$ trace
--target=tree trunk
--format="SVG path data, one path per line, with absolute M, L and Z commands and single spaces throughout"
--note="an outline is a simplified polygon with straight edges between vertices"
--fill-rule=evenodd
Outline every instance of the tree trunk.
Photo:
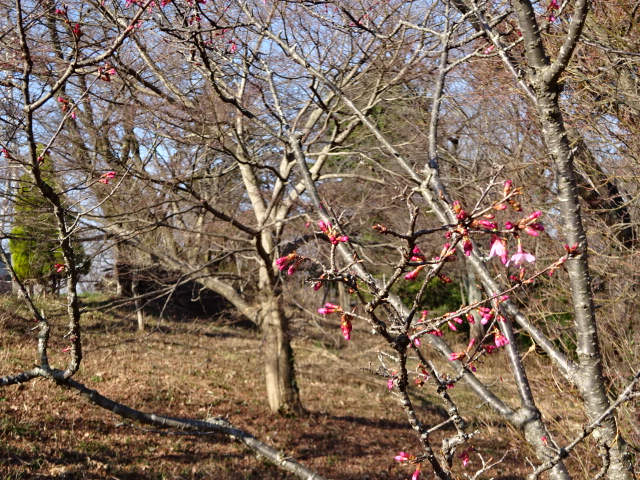
M 558 202 L 563 224 L 564 237 L 568 245 L 578 244 L 579 254 L 567 261 L 566 266 L 569 275 L 577 335 L 577 351 L 580 368 L 577 380 L 577 385 L 583 397 L 588 417 L 592 421 L 600 417 L 610 406 L 602 368 L 602 358 L 599 345 L 595 308 L 593 300 L 588 261 L 588 243 L 581 216 L 577 184 L 574 171 L 573 159 L 556 94 L 556 85 L 538 84 L 538 107 L 542 125 L 544 138 L 553 161 L 558 191 Z M 609 456 L 610 462 L 607 472 L 607 478 L 614 480 L 631 480 L 633 476 L 630 458 L 625 441 L 619 433 L 614 416 L 609 416 L 594 433 L 602 450 Z
M 131 280 L 131 266 L 130 261 L 126 256 L 125 249 L 127 248 L 122 241 L 115 244 L 115 253 L 114 276 L 116 284 L 116 295 L 120 297 L 132 295 L 131 287 L 132 289 Z
M 134 294 L 134 303 L 136 311 L 138 327 L 138 331 L 143 332 L 145 328 L 144 321 L 144 317 L 142 303 L 140 296 L 139 285 L 139 278 L 136 270 L 133 274 L 131 285 L 133 296 Z
M 266 382 L 266 386 L 269 405 L 272 411 L 285 415 L 290 415 L 304 411 L 300 401 L 298 387 L 296 381 L 293 352 L 290 343 L 288 328 L 288 321 L 283 312 L 281 298 L 267 293 L 262 304 L 262 327 L 264 334 L 264 347 Z

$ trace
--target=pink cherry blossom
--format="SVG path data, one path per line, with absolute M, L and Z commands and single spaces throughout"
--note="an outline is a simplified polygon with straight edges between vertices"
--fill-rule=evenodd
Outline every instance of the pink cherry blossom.
M 508 260 L 508 255 L 506 247 L 506 241 L 502 238 L 496 235 L 493 235 L 491 241 L 491 247 L 489 255 L 490 258 L 496 256 L 500 257 L 503 264 L 507 264 Z
M 499 348 L 507 345 L 510 343 L 508 339 L 499 332 L 496 331 L 494 337 L 494 342 L 497 348 Z
M 515 265 L 519 265 L 524 262 L 533 263 L 535 262 L 535 256 L 529 253 L 524 251 L 521 245 L 519 243 L 517 251 L 506 264 L 507 267 L 511 264 Z

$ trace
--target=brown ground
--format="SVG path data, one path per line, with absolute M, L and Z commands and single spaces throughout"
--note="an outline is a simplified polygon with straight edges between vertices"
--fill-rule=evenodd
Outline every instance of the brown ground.
M 296 362 L 303 403 L 311 414 L 297 418 L 281 418 L 269 413 L 265 399 L 261 361 L 261 338 L 258 333 L 202 320 L 164 322 L 162 328 L 144 336 L 133 331 L 134 319 L 94 312 L 85 315 L 85 359 L 77 380 L 115 400 L 144 411 L 198 419 L 219 415 L 330 479 L 403 479 L 411 477 L 412 469 L 392 460 L 397 451 L 415 452 L 419 445 L 386 381 L 360 369 L 376 362 L 379 345 L 362 326 L 356 326 L 350 343 L 341 340 L 337 321 L 313 322 L 294 322 Z M 71 479 L 286 479 L 295 477 L 254 456 L 248 449 L 223 437 L 170 435 L 146 432 L 135 426 L 124 425 L 113 415 L 42 379 L 0 390 L 0 479 L 66 478 Z M 451 391 L 461 404 L 462 415 L 482 431 L 472 442 L 485 459 L 497 459 L 511 449 L 504 462 L 481 478 L 520 479 L 530 471 L 525 458 L 531 455 L 511 429 L 504 427 L 486 407 L 480 408 L 462 384 Z M 29 368 L 35 359 L 35 332 L 30 332 L 26 314 L 6 301 L 0 311 L 0 375 L 9 374 Z M 424 421 L 436 424 L 444 420 L 432 387 L 416 390 L 415 402 Z M 511 387 L 493 372 L 504 366 L 505 356 L 497 355 L 484 368 L 487 380 L 495 381 L 494 391 L 505 392 Z M 565 410 L 556 417 L 560 431 L 577 428 L 583 417 Z M 550 397 L 542 409 L 557 411 L 572 403 L 571 395 L 567 393 L 558 400 Z M 52 365 L 64 365 L 63 341 L 54 341 L 51 350 Z M 464 470 L 457 458 L 453 466 L 460 477 L 479 468 L 480 459 L 473 455 L 471 466 Z M 544 388 L 548 379 L 542 365 L 534 385 Z M 444 432 L 434 435 L 433 444 L 438 446 Z M 584 464 L 585 475 L 596 467 Z M 63 331 L 60 317 L 56 333 Z

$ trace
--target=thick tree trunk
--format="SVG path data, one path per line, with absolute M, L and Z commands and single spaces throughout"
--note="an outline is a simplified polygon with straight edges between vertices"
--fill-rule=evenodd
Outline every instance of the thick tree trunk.
M 272 411 L 285 415 L 299 413 L 303 411 L 299 396 L 299 392 L 296 380 L 293 351 L 291 347 L 288 329 L 288 321 L 283 312 L 281 298 L 267 293 L 264 297 L 262 305 L 262 326 L 264 334 L 264 347 L 266 382 L 266 386 L 269 405 Z
M 568 245 L 579 244 L 579 254 L 565 263 L 569 274 L 577 335 L 577 350 L 580 369 L 576 383 L 583 397 L 589 420 L 593 421 L 598 418 L 608 409 L 610 404 L 607 395 L 602 366 L 602 358 L 599 346 L 595 309 L 591 288 L 591 281 L 588 262 L 588 243 L 581 216 L 577 184 L 574 171 L 573 158 L 559 106 L 555 85 L 539 84 L 537 89 L 538 97 L 538 107 L 546 144 L 553 160 L 558 191 L 559 207 L 563 221 L 563 232 Z M 629 480 L 633 478 L 631 463 L 625 441 L 619 434 L 614 416 L 609 416 L 594 433 L 602 450 L 610 457 L 610 464 L 606 474 L 608 478 L 614 480 Z

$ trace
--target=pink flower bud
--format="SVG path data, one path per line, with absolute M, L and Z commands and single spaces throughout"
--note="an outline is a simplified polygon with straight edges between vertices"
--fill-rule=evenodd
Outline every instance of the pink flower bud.
M 469 450 L 471 450 L 472 449 L 468 449 L 464 451 L 463 451 L 461 455 L 459 457 L 461 460 L 464 468 L 465 467 L 468 465 L 468 464 L 470 460 L 469 454 Z
M 466 358 L 466 353 L 464 352 L 452 352 L 449 357 L 449 361 L 456 361 L 464 358 L 465 356 Z
M 421 271 L 424 267 L 425 266 L 421 265 L 416 268 L 410 272 L 405 275 L 404 278 L 406 280 L 412 281 L 416 279 L 419 275 Z
M 420 465 L 419 463 L 411 478 L 411 480 L 419 480 L 420 476 Z
M 465 238 L 462 243 L 463 245 L 463 249 L 464 253 L 467 257 L 471 255 L 473 249 L 473 245 L 469 238 Z
M 350 340 L 350 334 L 352 330 L 352 324 L 351 322 L 348 314 L 346 314 L 342 316 L 341 321 L 341 329 L 343 336 L 346 340 Z
M 334 305 L 330 303 L 326 303 L 324 307 L 318 309 L 318 313 L 323 314 L 330 314 L 336 312 L 342 312 L 342 308 L 340 306 Z
M 351 330 L 344 326 L 341 326 L 341 330 L 344 338 L 345 338 L 345 340 L 349 341 L 351 337 L 350 338 L 350 334 Z
M 496 347 L 493 345 L 483 345 L 484 350 L 489 354 L 493 354 L 491 353 L 498 347 Z
M 412 262 L 419 262 L 424 260 L 425 258 L 418 246 L 414 246 L 412 253 L 412 256 L 410 260 Z
M 395 460 L 399 462 L 409 461 L 412 457 L 405 452 L 401 451 L 394 457 Z
M 494 222 L 487 220 L 478 220 L 477 223 L 483 227 L 492 230 L 497 229 L 497 224 Z

